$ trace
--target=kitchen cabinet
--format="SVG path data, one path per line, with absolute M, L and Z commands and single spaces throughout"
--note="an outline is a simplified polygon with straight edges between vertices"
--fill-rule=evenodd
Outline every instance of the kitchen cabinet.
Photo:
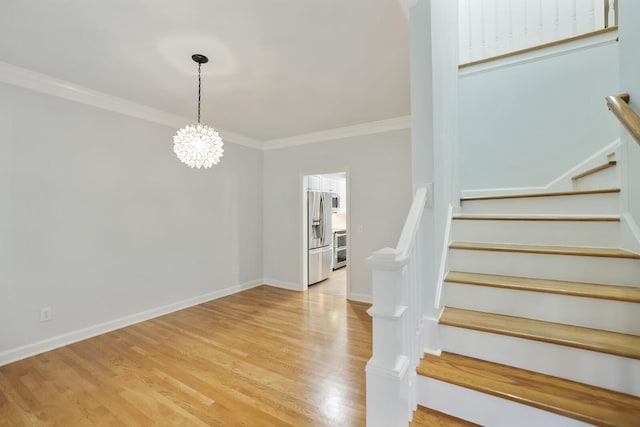
M 346 180 L 334 177 L 319 175 L 310 175 L 308 178 L 308 190 L 328 192 L 338 194 L 340 198 L 340 207 L 338 212 L 342 213 L 346 213 L 347 206 L 346 187 Z
M 310 190 L 323 191 L 323 177 L 320 175 L 310 175 L 308 178 L 308 189 Z
M 322 191 L 334 193 L 337 193 L 337 183 L 335 179 L 334 178 L 322 177 Z

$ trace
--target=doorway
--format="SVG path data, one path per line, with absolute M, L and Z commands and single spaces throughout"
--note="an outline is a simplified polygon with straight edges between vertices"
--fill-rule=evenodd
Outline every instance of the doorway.
M 348 298 L 350 289 L 349 283 L 350 275 L 350 266 L 349 211 L 348 204 L 349 194 L 348 187 L 349 175 L 348 171 L 340 171 L 311 174 L 302 176 L 302 229 L 301 262 L 302 282 L 306 291 Z

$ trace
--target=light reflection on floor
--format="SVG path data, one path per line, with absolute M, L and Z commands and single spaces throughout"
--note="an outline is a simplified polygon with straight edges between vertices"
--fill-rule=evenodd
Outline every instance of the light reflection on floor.
M 312 330 L 321 330 L 327 334 L 326 339 L 319 347 L 317 338 L 312 345 L 317 346 L 316 352 L 321 353 L 326 352 L 332 355 L 331 365 L 332 369 L 327 374 L 315 390 L 316 398 L 322 403 L 321 408 L 324 416 L 334 425 L 342 425 L 355 415 L 347 412 L 352 410 L 357 413 L 357 404 L 353 400 L 353 394 L 361 391 L 352 390 L 347 384 L 358 383 L 351 378 L 354 374 L 361 375 L 361 368 L 353 366 L 353 362 L 343 350 L 349 346 L 348 322 L 354 320 L 348 315 L 352 310 L 347 300 L 346 267 L 332 272 L 329 278 L 319 283 L 309 286 L 308 292 L 315 294 L 314 303 L 308 307 L 310 318 L 314 324 L 310 325 Z M 337 296 L 345 299 L 336 299 Z

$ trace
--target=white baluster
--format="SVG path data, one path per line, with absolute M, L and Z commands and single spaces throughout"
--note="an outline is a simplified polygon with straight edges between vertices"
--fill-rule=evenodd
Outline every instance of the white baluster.
M 470 24 L 469 29 L 471 45 L 471 61 L 473 61 L 484 58 L 482 50 L 482 30 L 481 23 L 483 18 L 482 13 L 481 3 L 477 1 L 473 0 L 469 4 L 469 10 Z
M 471 61 L 471 38 L 469 8 L 469 0 L 460 0 L 459 5 L 459 63 L 461 64 L 466 63 Z
M 540 0 L 525 0 L 525 10 L 526 34 L 525 41 L 527 47 L 534 46 L 542 43 L 542 36 L 541 7 Z
M 573 0 L 572 4 L 571 15 L 571 31 L 570 35 L 573 36 L 579 34 L 578 32 L 577 11 L 577 0 Z
M 513 16 L 512 5 L 510 1 L 508 4 L 507 26 L 508 38 L 508 47 L 509 51 L 513 51 L 515 50 L 515 46 L 513 30 Z
M 539 0 L 538 15 L 539 13 L 538 30 L 538 43 L 540 44 L 544 42 L 544 29 L 545 31 L 544 22 L 544 10 L 542 2 L 542 0 Z
M 590 20 L 590 15 L 589 15 L 591 0 L 577 0 L 576 5 L 576 34 L 584 34 L 592 31 L 589 20 Z
M 575 18 L 576 0 L 566 0 L 558 1 L 556 0 L 556 22 L 558 26 L 556 36 L 556 40 L 560 40 L 566 38 L 576 35 L 576 31 L 574 27 L 575 23 Z
M 561 39 L 560 38 L 560 9 L 558 0 L 555 0 L 554 8 L 554 12 L 553 23 L 555 40 Z
M 613 0 L 606 0 L 604 1 L 608 1 L 609 7 L 607 19 L 607 26 L 613 26 L 617 25 L 617 15 L 616 2 Z
M 483 30 L 484 52 L 484 57 L 491 57 L 496 55 L 497 50 L 495 29 L 496 13 L 496 0 L 483 0 Z
M 600 16 L 604 13 L 604 8 L 595 6 L 599 3 L 602 4 L 602 0 L 592 0 L 589 10 L 589 24 L 590 32 L 598 28 L 604 28 L 604 16 Z
M 525 46 L 531 46 L 533 45 L 530 40 L 529 37 L 529 25 L 528 8 L 528 4 L 527 0 L 524 0 L 523 14 L 522 19 L 523 17 L 523 38 Z
M 522 31 L 523 24 L 521 21 L 522 15 L 521 10 L 524 5 L 523 0 L 518 0 L 514 1 L 509 1 L 509 24 L 511 36 L 511 43 L 510 50 L 518 50 L 524 48 L 524 35 Z
M 488 57 L 487 53 L 486 36 L 485 28 L 485 24 L 487 20 L 485 5 L 485 0 L 481 0 L 480 4 L 481 10 L 480 30 L 481 38 L 481 54 L 483 58 Z

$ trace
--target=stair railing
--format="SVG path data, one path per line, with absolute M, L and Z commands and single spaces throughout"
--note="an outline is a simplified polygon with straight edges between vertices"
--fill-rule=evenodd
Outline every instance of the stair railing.
M 373 347 L 372 356 L 366 367 L 366 406 L 368 427 L 383 427 L 406 426 L 417 406 L 415 401 L 416 369 L 423 354 L 424 345 L 422 341 L 424 297 L 421 284 L 424 280 L 420 262 L 422 253 L 419 236 L 422 214 L 429 195 L 428 185 L 421 185 L 416 187 L 413 200 L 396 248 L 384 248 L 373 253 L 367 260 L 367 264 L 372 270 L 373 294 L 373 304 L 367 313 L 373 318 Z
M 606 97 L 607 104 L 610 110 L 638 143 L 640 144 L 640 117 L 628 104 L 630 98 L 629 94 L 624 93 L 619 95 L 614 95 Z
M 618 18 L 618 0 L 588 0 L 576 2 L 557 0 L 532 0 L 517 2 L 494 0 L 459 0 L 459 64 L 468 64 L 526 49 L 559 41 L 617 26 Z

